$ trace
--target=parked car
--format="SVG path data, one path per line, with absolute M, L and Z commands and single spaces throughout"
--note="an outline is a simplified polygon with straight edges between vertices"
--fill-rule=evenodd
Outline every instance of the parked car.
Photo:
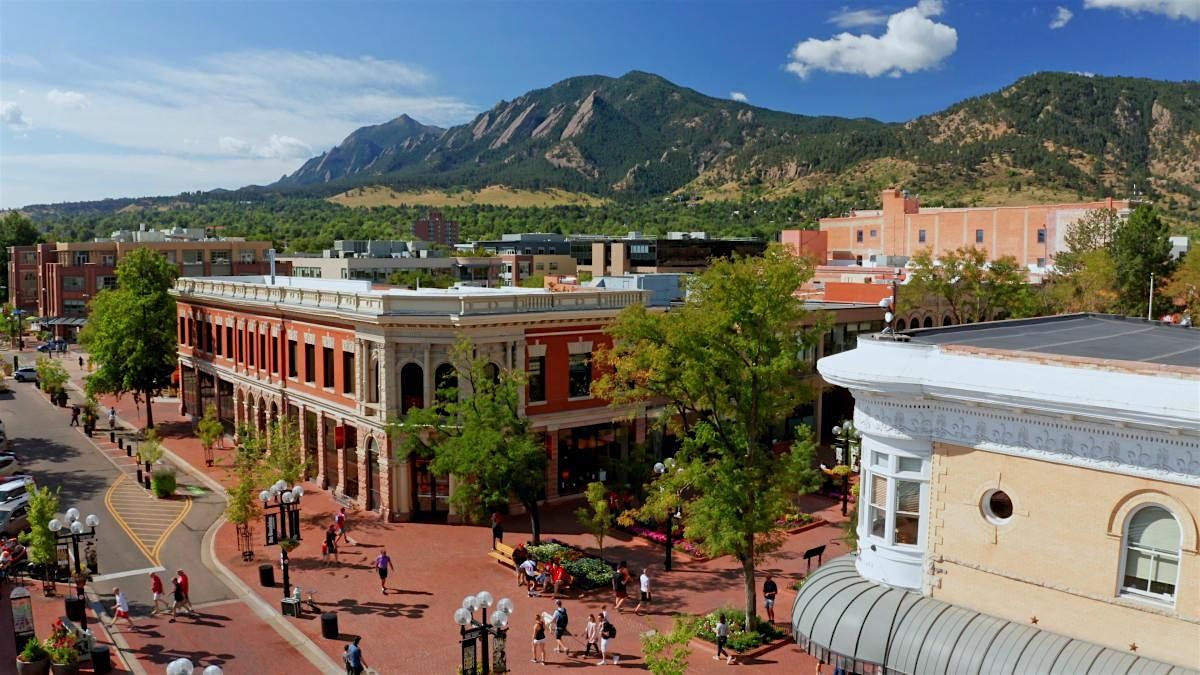
M 29 525 L 27 500 L 21 500 L 0 504 L 0 532 L 10 535 L 15 535 L 30 529 Z
M 20 463 L 16 456 L 9 452 L 0 453 L 0 477 L 8 477 L 17 475 L 23 473 Z M 1 448 L 4 443 L 0 443 Z
M 5 504 L 15 501 L 27 501 L 28 489 L 35 484 L 33 477 L 24 473 L 23 475 L 14 475 L 4 480 L 0 485 L 0 504 Z
M 60 340 L 53 340 L 37 347 L 37 351 L 45 353 L 54 352 L 65 352 L 67 349 L 67 344 L 65 340 L 58 339 Z
M 19 382 L 31 382 L 36 381 L 37 377 L 36 369 L 33 367 L 21 367 L 14 371 L 13 378 Z

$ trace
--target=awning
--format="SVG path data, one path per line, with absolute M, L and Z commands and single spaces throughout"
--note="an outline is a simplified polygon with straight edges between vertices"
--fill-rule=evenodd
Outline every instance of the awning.
M 852 672 L 869 674 L 938 675 L 989 672 L 1026 673 L 1125 673 L 1129 675 L 1200 675 L 1200 671 L 1176 666 L 1010 621 L 867 580 L 858 574 L 852 554 L 827 562 L 806 579 L 791 609 L 793 633 L 799 646 L 826 663 L 833 663 Z
M 55 325 L 82 327 L 86 324 L 86 318 L 80 317 L 50 317 L 46 318 L 42 318 L 37 322 L 44 326 L 57 326 Z

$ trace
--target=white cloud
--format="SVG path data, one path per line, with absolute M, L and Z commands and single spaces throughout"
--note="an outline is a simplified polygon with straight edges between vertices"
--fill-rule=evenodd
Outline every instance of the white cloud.
M 224 136 L 218 139 L 218 146 L 222 153 L 233 155 L 247 155 L 251 154 L 252 148 L 251 144 L 241 139 L 228 136 Z
M 28 120 L 24 117 L 24 113 L 18 105 L 14 103 L 0 101 L 0 124 L 15 130 L 25 130 L 32 126 Z
M 1049 28 L 1054 29 L 1058 29 L 1067 25 L 1073 17 L 1073 13 L 1067 8 L 1059 5 L 1056 9 L 1056 14 L 1049 24 Z
M 786 67 L 799 77 L 805 78 L 813 71 L 858 74 L 874 77 L 882 75 L 898 76 L 935 67 L 955 52 L 957 45 L 957 32 L 953 27 L 931 20 L 943 12 L 941 0 L 921 0 L 917 5 L 888 16 L 885 33 L 880 36 L 843 33 L 826 40 L 811 38 L 797 44 Z
M 87 98 L 84 94 L 73 91 L 61 91 L 57 89 L 51 89 L 46 95 L 46 100 L 50 103 L 61 108 L 80 110 L 86 109 L 89 104 Z
M 1084 0 L 1084 7 L 1091 9 L 1116 9 L 1134 13 L 1143 12 L 1155 13 L 1174 19 L 1185 19 L 1195 21 L 1200 21 L 1200 0 Z
M 748 97 L 743 92 L 737 91 L 732 91 L 730 94 L 730 98 L 734 101 L 743 103 L 748 102 Z
M 830 17 L 826 22 L 833 24 L 842 29 L 849 29 L 885 25 L 888 19 L 888 14 L 875 10 L 851 10 L 847 7 L 843 7 L 840 11 Z

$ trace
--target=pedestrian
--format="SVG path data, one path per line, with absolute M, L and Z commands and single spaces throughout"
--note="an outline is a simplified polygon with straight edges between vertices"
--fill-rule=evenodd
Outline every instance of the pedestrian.
M 626 561 L 621 561 L 614 577 L 614 581 L 615 608 L 620 614 L 622 611 L 622 607 L 628 596 L 627 590 L 627 586 L 630 580 L 630 575 Z
M 642 608 L 643 604 L 648 605 L 651 603 L 650 577 L 649 578 L 647 569 L 643 569 L 639 579 L 639 602 L 635 608 L 635 614 L 642 615 Z
M 545 642 L 546 638 L 545 627 L 541 614 L 535 613 L 535 620 L 533 628 L 532 643 L 531 662 L 545 664 Z
M 534 597 L 536 590 L 537 562 L 531 558 L 527 558 L 517 569 L 524 575 L 524 579 L 527 584 L 528 592 L 530 597 Z
M 343 661 L 346 672 L 349 675 L 350 671 L 349 650 L 350 644 L 344 645 Z
M 335 517 L 336 532 L 339 539 L 344 540 L 347 544 L 351 543 L 347 534 L 347 515 L 345 507 L 341 507 Z
M 375 566 L 380 579 L 382 593 L 387 595 L 386 581 L 389 569 L 394 570 L 394 565 L 387 554 L 386 550 L 382 550 L 378 557 L 375 560 Z
M 69 426 L 74 427 L 80 426 L 80 415 L 81 409 L 77 404 L 72 406 L 71 415 Z
M 82 370 L 84 367 L 84 360 L 82 356 L 79 356 L 78 361 L 79 368 Z
M 110 407 L 108 414 L 108 419 L 110 430 L 115 430 L 117 417 L 115 407 Z
M 769 572 L 764 583 L 763 588 L 764 604 L 768 617 L 768 621 L 773 624 L 775 620 L 774 611 L 775 599 L 778 592 L 777 585 L 772 576 Z
M 502 517 L 499 511 L 495 511 L 491 514 L 492 548 L 494 551 L 498 542 L 503 544 L 503 534 Z
M 153 602 L 153 608 L 151 612 L 151 617 L 156 615 L 161 611 L 165 612 L 170 609 L 163 595 L 164 591 L 163 583 L 160 577 L 155 572 L 151 572 L 150 577 Z
M 131 629 L 137 629 L 131 618 L 129 611 L 129 605 L 125 596 L 118 587 L 113 587 L 114 603 L 113 607 L 114 613 L 114 617 L 108 625 L 110 629 L 115 629 L 116 622 L 120 619 L 125 619 L 128 623 Z
M 186 610 L 189 616 L 195 617 L 196 613 L 190 602 L 189 589 L 189 579 L 181 568 L 172 580 L 173 586 L 173 597 L 174 601 L 171 607 L 172 615 L 170 622 L 175 622 L 180 610 L 186 607 Z
M 553 597 L 557 597 L 559 593 L 559 588 L 565 577 L 566 572 L 564 567 L 556 561 L 552 561 L 551 566 L 548 571 L 550 576 L 550 579 L 553 584 Z
M 606 618 L 601 626 L 599 647 L 601 659 L 596 665 L 604 665 L 607 661 L 607 657 L 611 641 L 616 637 L 616 628 Z M 614 657 L 614 664 L 618 662 L 618 657 Z
M 527 550 L 524 544 L 520 544 L 513 549 L 512 557 L 517 578 L 517 586 L 526 586 L 526 579 L 523 571 L 522 566 L 528 558 Z
M 715 628 L 715 632 L 717 643 L 717 653 L 712 659 L 719 660 L 723 654 L 726 658 L 728 664 L 732 664 L 733 660 L 731 656 L 725 649 L 725 645 L 727 644 L 729 635 L 729 627 L 724 614 L 719 614 L 717 623 Z
M 557 653 L 565 653 L 569 658 L 570 654 L 568 649 L 562 640 L 566 632 L 569 618 L 567 612 L 561 600 L 555 600 L 556 607 L 552 617 L 554 625 L 554 632 L 556 644 L 554 651 Z
M 364 671 L 366 667 L 365 661 L 363 657 L 360 645 L 361 637 L 356 636 L 346 650 L 347 672 L 350 675 L 361 675 Z
M 584 636 L 585 642 L 585 649 L 584 658 L 590 656 L 594 650 L 599 655 L 599 650 L 597 642 L 599 629 L 596 620 L 595 614 L 589 614 L 588 622 L 585 628 Z
M 334 562 L 338 562 L 337 543 L 337 534 L 336 525 L 331 524 L 326 531 L 325 536 L 325 545 L 328 554 L 333 556 Z

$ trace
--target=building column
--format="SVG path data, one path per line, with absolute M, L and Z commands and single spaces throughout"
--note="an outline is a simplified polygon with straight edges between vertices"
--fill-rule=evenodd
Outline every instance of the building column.
M 410 520 L 413 509 L 412 478 L 412 461 L 407 458 L 398 461 L 394 458 L 395 450 L 389 438 L 389 455 L 386 465 L 389 469 L 388 478 L 388 491 L 395 500 L 389 503 L 390 514 L 400 521 Z
M 423 406 L 428 407 L 432 405 L 434 400 L 434 376 L 431 367 L 431 362 L 432 358 L 431 351 L 431 347 L 427 344 L 424 349 L 423 360 Z
M 337 458 L 338 480 L 337 485 L 332 487 L 336 487 L 336 493 L 345 495 L 346 469 L 345 447 L 335 447 Z M 343 421 L 335 418 L 335 446 L 336 446 L 336 426 L 344 426 Z
M 328 466 L 326 468 L 324 447 L 325 439 L 325 417 L 318 409 L 317 414 L 317 475 L 318 479 L 321 483 L 328 484 L 329 477 Z
M 547 479 L 546 492 L 547 498 L 554 498 L 559 496 L 558 487 L 558 460 L 559 456 L 558 441 L 557 435 L 558 431 L 558 427 L 548 427 L 546 433 L 547 469 Z
M 360 427 L 357 436 L 357 446 L 355 450 L 358 478 L 358 493 L 356 501 L 360 508 L 366 510 L 370 488 L 370 472 L 368 468 L 368 453 L 366 440 L 370 438 L 371 430 L 367 427 Z M 381 493 L 383 483 L 381 478 Z M 374 467 L 377 472 L 378 467 Z

